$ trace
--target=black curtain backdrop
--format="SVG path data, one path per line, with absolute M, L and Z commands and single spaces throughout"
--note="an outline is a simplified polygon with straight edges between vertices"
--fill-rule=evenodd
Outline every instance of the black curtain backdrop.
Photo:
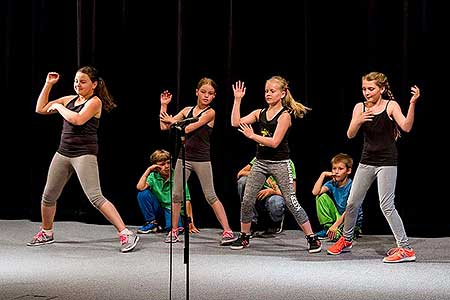
M 6 95 L 4 99 L 3 154 L 6 168 L 0 218 L 23 218 L 40 221 L 40 199 L 50 161 L 58 145 L 62 119 L 60 115 L 42 116 L 34 113 L 35 104 L 48 71 L 58 71 L 62 77 L 50 96 L 57 97 L 73 93 L 73 78 L 79 66 L 92 65 L 98 68 L 119 105 L 114 111 L 103 114 L 99 134 L 99 166 L 103 193 L 118 209 L 127 224 L 138 225 L 144 222 L 136 201 L 136 183 L 148 164 L 148 156 L 157 148 L 176 149 L 175 137 L 159 130 L 159 93 L 168 88 L 176 97 L 170 107 L 172 113 L 196 103 L 195 88 L 200 77 L 212 77 L 218 84 L 218 93 L 213 105 L 217 113 L 211 149 L 216 191 L 226 210 L 233 230 L 239 230 L 239 203 L 235 180 L 237 171 L 255 155 L 255 144 L 231 127 L 230 117 L 233 100 L 231 84 L 238 80 L 244 80 L 248 89 L 241 108 L 243 114 L 264 106 L 264 83 L 271 75 L 280 75 L 288 79 L 295 98 L 314 110 L 303 119 L 296 120 L 290 135 L 291 156 L 297 167 L 299 199 L 309 215 L 315 229 L 319 229 L 311 189 L 320 172 L 330 169 L 330 158 L 338 152 L 350 153 L 358 164 L 362 143 L 361 136 L 348 141 L 346 132 L 354 104 L 362 100 L 360 76 L 370 71 L 380 71 L 388 75 L 394 95 L 405 113 L 408 107 L 410 86 L 417 84 L 422 90 L 413 131 L 403 135 L 398 144 L 400 155 L 396 196 L 396 204 L 409 236 L 449 236 L 448 193 L 445 188 L 446 152 L 443 144 L 447 135 L 444 106 L 447 101 L 445 76 L 448 65 L 448 22 L 442 2 L 422 0 L 408 1 L 237 1 L 183 0 L 149 1 L 43 0 L 26 2 L 11 0 L 2 0 L 2 65 Z M 58 202 L 57 220 L 76 220 L 107 224 L 102 215 L 91 206 L 74 175 Z M 364 233 L 389 234 L 390 230 L 380 210 L 374 183 L 363 205 L 365 214 Z M 197 179 L 194 174 L 189 182 L 197 227 L 221 227 L 204 199 Z M 298 228 L 289 214 L 287 228 Z

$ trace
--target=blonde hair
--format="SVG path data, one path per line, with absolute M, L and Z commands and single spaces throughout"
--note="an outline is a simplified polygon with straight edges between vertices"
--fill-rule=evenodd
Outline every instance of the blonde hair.
M 331 160 L 331 164 L 333 165 L 341 162 L 345 164 L 345 166 L 349 169 L 351 169 L 353 165 L 353 161 L 352 157 L 347 154 L 343 153 L 337 153 Z
M 280 89 L 281 91 L 285 91 L 286 93 L 285 97 L 282 100 L 282 105 L 287 108 L 289 112 L 293 114 L 295 118 L 303 118 L 306 113 L 312 109 L 296 101 L 295 100 L 290 92 L 287 80 L 280 76 L 272 76 L 271 78 L 267 80 L 267 82 L 271 81 L 275 81 L 279 83 Z
M 161 149 L 157 149 L 159 150 L 155 150 L 150 156 L 150 162 L 153 164 L 164 161 L 166 161 L 170 159 L 170 154 L 167 150 Z
M 211 85 L 213 87 L 214 91 L 217 91 L 217 86 L 216 82 L 212 79 L 210 78 L 204 77 L 202 78 L 201 78 L 197 84 L 197 89 L 200 89 L 202 86 L 207 85 Z

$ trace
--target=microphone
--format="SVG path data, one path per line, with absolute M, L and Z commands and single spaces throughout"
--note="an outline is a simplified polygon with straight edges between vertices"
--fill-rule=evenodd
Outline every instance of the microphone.
M 178 121 L 177 121 L 170 126 L 172 127 L 181 128 L 185 127 L 190 124 L 195 122 L 199 121 L 199 117 L 192 117 L 190 118 L 186 118 L 182 120 Z

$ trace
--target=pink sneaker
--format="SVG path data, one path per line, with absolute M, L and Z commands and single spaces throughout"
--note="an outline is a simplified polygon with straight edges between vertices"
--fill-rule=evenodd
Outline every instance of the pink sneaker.
M 165 243 L 175 243 L 180 241 L 179 237 L 178 236 L 178 229 L 171 229 L 173 230 L 169 231 L 168 235 L 166 236 Z
M 225 246 L 229 245 L 238 239 L 238 236 L 233 233 L 234 232 L 230 230 L 228 231 L 223 231 L 222 238 L 220 244 L 221 246 Z
M 41 245 L 50 244 L 54 242 L 54 239 L 53 234 L 47 234 L 42 230 L 40 230 L 33 238 L 30 242 L 27 243 L 28 246 L 37 246 Z

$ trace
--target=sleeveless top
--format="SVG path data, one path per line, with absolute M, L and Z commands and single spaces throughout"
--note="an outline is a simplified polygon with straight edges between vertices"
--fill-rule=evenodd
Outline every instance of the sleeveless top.
M 397 159 L 398 155 L 395 140 L 395 121 L 391 120 L 387 112 L 387 107 L 390 101 L 388 101 L 384 109 L 381 113 L 374 115 L 373 121 L 363 123 L 362 128 L 364 136 L 364 141 L 361 159 L 361 163 L 374 166 L 397 166 Z M 363 102 L 363 112 L 366 108 Z
M 64 119 L 59 148 L 58 148 L 57 152 L 68 157 L 76 157 L 89 154 L 97 155 L 98 149 L 97 130 L 99 126 L 99 118 L 93 117 L 82 125 L 74 125 Z M 75 112 L 79 112 L 92 97 L 84 103 L 75 107 L 75 102 L 78 98 L 78 96 L 67 102 L 66 108 Z
M 289 159 L 290 155 L 290 151 L 288 143 L 288 136 L 290 129 L 289 127 L 287 131 L 277 148 L 268 147 L 258 143 L 257 145 L 256 156 L 258 159 L 278 161 L 283 160 Z M 273 135 L 277 126 L 278 120 L 282 113 L 287 110 L 284 106 L 283 109 L 279 112 L 269 121 L 266 115 L 267 108 L 261 109 L 259 117 L 259 132 L 261 136 L 268 137 L 273 137 Z
M 197 129 L 187 134 L 186 133 L 185 148 L 185 156 L 186 160 L 190 161 L 203 162 L 211 160 L 210 153 L 210 137 L 212 133 L 213 128 L 205 124 Z M 195 106 L 193 106 L 186 117 L 187 118 L 193 117 L 193 110 Z M 203 113 L 212 108 L 208 107 L 201 112 L 195 117 L 200 117 Z M 181 158 L 181 150 L 178 158 Z

